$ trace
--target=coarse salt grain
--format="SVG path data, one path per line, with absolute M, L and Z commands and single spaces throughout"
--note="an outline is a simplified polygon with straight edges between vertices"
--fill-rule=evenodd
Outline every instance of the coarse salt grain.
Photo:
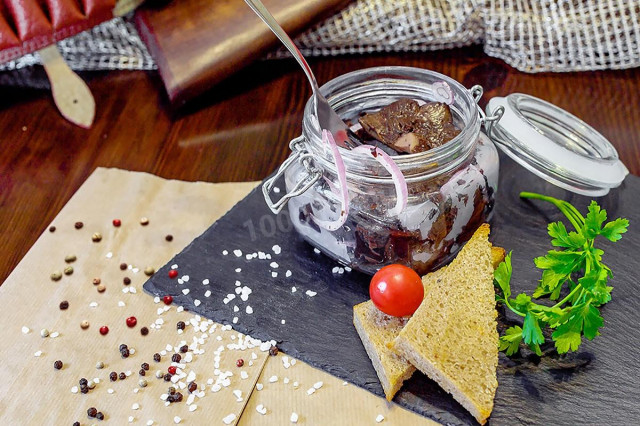
M 296 287 L 294 286 L 291 287 L 291 292 L 294 293 L 297 291 Z
M 239 308 L 235 305 L 234 304 L 233 311 L 234 312 L 238 312 L 239 310 Z
M 227 254 L 228 256 L 228 251 L 226 250 L 224 250 L 223 249 L 222 254 L 226 256 Z
M 290 382 L 290 379 L 287 377 L 284 378 L 284 383 L 287 384 Z
M 299 383 L 296 381 L 294 381 L 293 386 L 294 388 L 298 388 L 299 387 Z
M 210 290 L 209 290 L 207 290 L 204 295 L 204 296 L 208 298 L 209 296 L 210 298 L 211 292 Z
M 247 306 L 245 311 L 246 311 L 247 314 L 252 314 L 253 312 L 253 308 L 251 306 Z
M 190 290 L 191 289 L 185 288 L 187 289 L 183 289 L 182 292 L 185 295 L 189 294 Z
M 280 193 L 280 188 L 276 186 L 273 187 L 273 192 L 277 194 L 278 193 Z
M 308 389 L 307 392 L 308 395 L 313 395 L 311 394 L 315 393 L 316 389 L 313 387 L 312 387 Z
M 105 257 L 107 258 L 111 258 L 113 257 L 113 253 L 112 252 L 108 252 Z
M 106 391 L 110 394 L 113 394 L 114 393 L 114 389 L 110 388 Z
M 182 312 L 184 311 L 184 307 L 182 306 L 178 306 L 178 309 L 177 307 L 176 312 Z
M 238 249 L 237 249 L 233 251 L 234 255 L 237 257 L 241 257 L 242 255 L 242 251 Z
M 160 303 L 160 298 L 157 296 L 153 298 L 155 304 Z
M 290 277 L 292 274 L 293 273 L 289 270 L 287 270 L 285 274 L 285 277 Z
M 312 386 L 316 389 L 320 389 L 323 385 L 323 382 L 321 381 L 317 382 Z
M 222 419 L 224 423 L 228 425 L 232 423 L 236 418 L 236 416 L 233 412 Z
M 305 292 L 309 297 L 313 297 L 318 293 L 310 290 L 308 290 Z
M 154 421 L 152 420 L 148 420 L 146 424 L 148 425 L 146 426 L 150 426 L 154 424 Z
M 236 324 L 238 321 L 238 317 L 233 317 L 232 322 L 234 324 Z
M 380 414 L 376 417 L 375 421 L 378 423 L 382 422 L 385 418 L 382 414 Z
M 190 404 L 189 411 L 191 412 L 195 411 L 197 409 L 197 405 L 195 404 L 191 405 Z
M 271 274 L 272 278 L 276 278 L 278 275 L 278 273 L 276 272 L 271 272 Z
M 261 391 L 263 388 L 263 384 L 261 383 L 257 383 L 256 385 L 256 389 L 259 391 Z
M 30 331 L 29 327 L 25 326 L 23 326 L 21 330 L 23 334 L 28 334 Z
M 131 408 L 134 410 L 138 410 L 140 407 L 141 406 L 137 403 L 134 403 Z
M 71 392 L 75 394 L 79 393 L 78 392 L 78 388 L 77 386 L 73 386 L 71 389 Z
M 278 263 L 274 261 L 275 262 L 271 262 L 270 264 L 270 268 L 271 266 L 272 268 L 276 269 L 280 266 L 279 265 Z
M 235 271 L 236 272 L 238 273 L 241 272 L 242 269 L 240 268 L 236 268 Z
M 281 322 L 282 326 L 283 325 L 286 323 L 285 319 L 282 319 Z
M 92 302 L 88 305 L 91 307 L 97 307 L 98 305 L 98 303 L 94 301 L 95 302 Z
M 34 353 L 35 358 L 36 357 L 40 357 L 42 355 L 42 351 L 40 350 Z
M 133 416 L 129 416 L 128 418 L 128 422 L 131 423 L 135 420 Z
M 178 265 L 176 264 L 172 264 L 170 268 L 173 270 L 178 268 Z
M 182 419 L 178 416 L 175 416 L 174 419 L 173 418 L 175 424 L 179 424 L 180 423 Z
M 123 301 L 119 301 L 118 304 L 119 307 L 124 307 L 126 306 L 124 302 Z
M 242 379 L 247 379 L 249 377 L 247 372 L 245 371 L 241 371 L 241 375 L 240 373 Z
M 198 299 L 195 299 L 194 302 L 194 304 L 196 307 L 200 305 L 201 303 L 202 302 Z
M 313 249 L 314 253 L 319 254 L 321 253 L 319 249 L 315 248 Z
M 278 377 L 276 375 L 269 377 L 269 382 L 272 383 L 274 383 L 278 381 Z
M 299 417 L 297 413 L 293 412 L 290 417 L 291 424 L 292 423 L 297 423 Z

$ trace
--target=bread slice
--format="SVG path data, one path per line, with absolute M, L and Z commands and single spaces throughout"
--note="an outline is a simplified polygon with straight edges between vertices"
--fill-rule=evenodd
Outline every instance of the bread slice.
M 498 339 L 493 281 L 493 267 L 492 247 L 488 240 L 489 224 L 483 224 L 448 267 L 442 272 L 425 276 L 425 296 L 421 305 L 389 347 L 435 381 L 473 415 L 479 423 L 484 424 L 491 413 L 497 385 L 496 372 L 498 357 Z
M 406 379 L 410 378 L 416 368 L 403 358 L 390 350 L 387 346 L 397 336 L 408 321 L 408 317 L 395 317 L 387 315 L 377 309 L 371 300 L 353 306 L 354 313 L 353 322 L 368 355 L 372 362 L 384 390 L 387 400 L 391 401 Z

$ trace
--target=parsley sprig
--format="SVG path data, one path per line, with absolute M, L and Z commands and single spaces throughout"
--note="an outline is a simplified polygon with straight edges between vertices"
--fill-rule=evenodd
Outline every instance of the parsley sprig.
M 495 284 L 499 289 L 496 299 L 516 314 L 524 318 L 522 326 L 511 326 L 500 339 L 500 349 L 510 356 L 519 351 L 522 341 L 537 355 L 541 355 L 540 345 L 546 341 L 542 329 L 547 327 L 553 330 L 552 337 L 558 353 L 576 351 L 582 342 L 582 335 L 591 341 L 598 334 L 604 323 L 599 308 L 611 300 L 612 287 L 608 285 L 608 279 L 613 276 L 611 269 L 602 262 L 603 250 L 594 247 L 596 237 L 601 236 L 613 242 L 617 242 L 628 229 L 628 219 L 619 218 L 606 223 L 607 213 L 593 200 L 589 206 L 586 218 L 569 202 L 536 193 L 522 192 L 519 197 L 551 202 L 565 215 L 575 230 L 569 232 L 563 222 L 553 222 L 548 225 L 548 233 L 552 239 L 551 244 L 559 249 L 549 251 L 545 256 L 534 259 L 536 267 L 542 270 L 542 277 L 533 294 L 533 298 L 547 297 L 554 301 L 559 299 L 563 289 L 567 289 L 566 295 L 552 307 L 535 303 L 529 295 L 522 293 L 513 298 L 510 286 L 512 271 L 510 252 L 494 272 Z

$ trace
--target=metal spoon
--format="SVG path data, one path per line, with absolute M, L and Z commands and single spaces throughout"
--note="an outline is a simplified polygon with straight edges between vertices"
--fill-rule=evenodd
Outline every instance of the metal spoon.
M 316 114 L 321 129 L 325 129 L 331 132 L 337 144 L 342 147 L 350 149 L 360 144 L 357 137 L 349 128 L 344 121 L 340 118 L 324 96 L 320 92 L 316 79 L 309 65 L 299 50 L 288 35 L 266 8 L 260 0 L 244 0 L 251 8 L 268 26 L 290 52 L 302 68 L 312 87 L 316 110 Z

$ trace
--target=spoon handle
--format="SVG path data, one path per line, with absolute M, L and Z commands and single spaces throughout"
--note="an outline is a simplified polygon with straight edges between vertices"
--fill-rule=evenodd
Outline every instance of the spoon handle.
M 260 0 L 244 0 L 254 12 L 259 16 L 290 52 L 303 69 L 305 74 L 312 86 L 314 94 L 318 92 L 318 85 L 314 75 L 312 72 L 310 67 L 297 47 L 288 35 L 266 8 Z

